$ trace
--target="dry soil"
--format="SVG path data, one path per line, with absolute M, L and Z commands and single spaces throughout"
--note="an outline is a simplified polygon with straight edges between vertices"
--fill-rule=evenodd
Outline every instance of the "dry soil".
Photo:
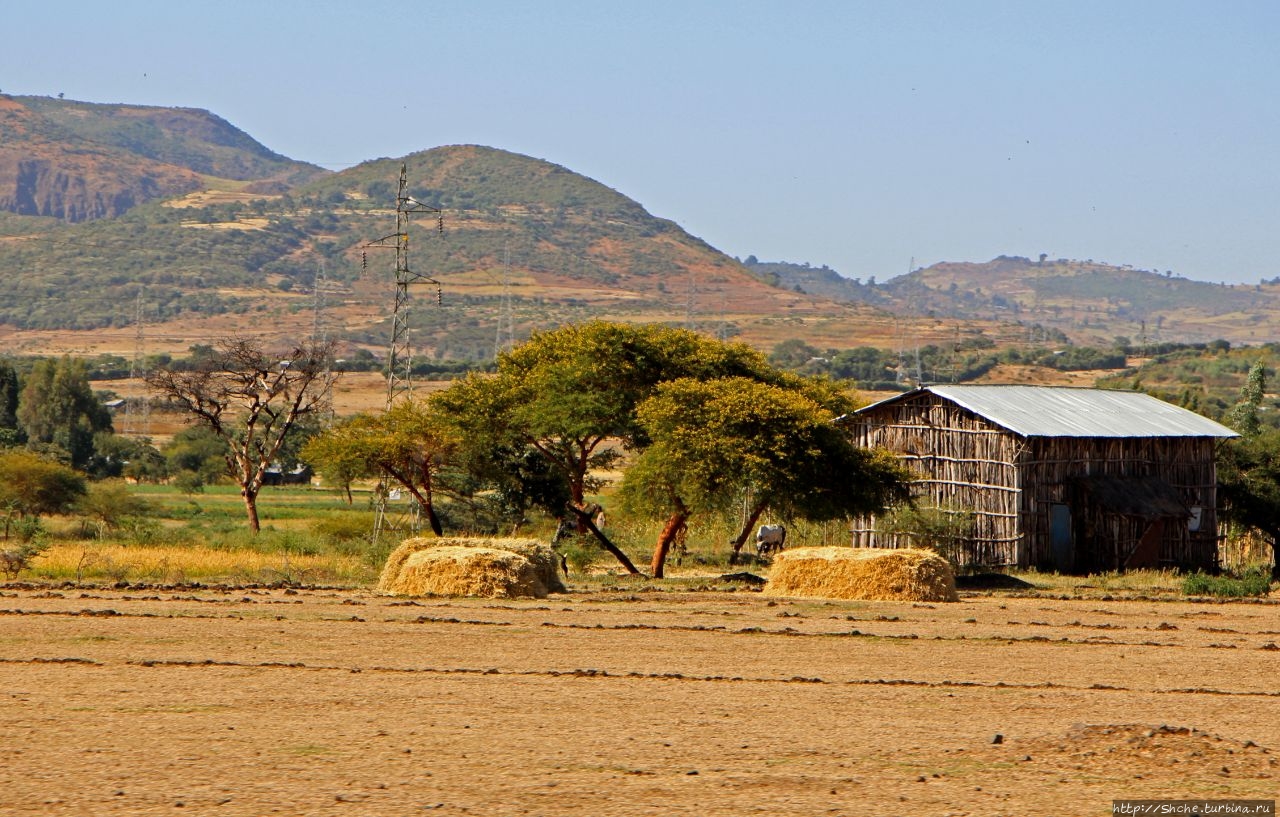
M 747 592 L 577 592 L 531 602 L 386 598 L 359 591 L 234 588 L 85 590 L 0 586 L 0 815 L 404 815 L 430 813 L 482 815 L 1105 815 L 1113 798 L 1276 797 L 1280 740 L 1280 607 L 1268 604 L 1086 600 L 969 596 L 951 604 L 790 601 Z

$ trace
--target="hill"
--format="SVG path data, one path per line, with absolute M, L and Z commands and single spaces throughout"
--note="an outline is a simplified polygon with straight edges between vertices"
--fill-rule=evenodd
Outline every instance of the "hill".
M 773 262 L 760 262 L 753 254 L 742 262 L 752 273 L 778 287 L 828 298 L 840 302 L 858 302 L 871 304 L 890 303 L 892 302 L 876 289 L 874 280 L 866 284 L 859 279 L 846 278 L 826 265 L 815 267 L 807 263 Z
M 1251 285 L 1225 285 L 1190 280 L 1173 274 L 1091 261 L 1057 260 L 1002 256 L 985 263 L 940 263 L 876 284 L 839 278 L 830 269 L 783 263 L 757 264 L 750 268 L 773 275 L 781 287 L 822 294 L 837 300 L 871 304 L 895 313 L 961 319 L 981 318 L 1060 330 L 1076 343 L 1110 343 L 1118 337 L 1137 343 L 1157 343 L 1167 340 L 1200 342 L 1223 338 L 1234 343 L 1267 343 L 1277 338 L 1272 328 L 1280 317 L 1280 280 Z
M 409 192 L 419 202 L 443 209 L 442 222 L 422 217 L 410 227 L 412 267 L 442 282 L 440 309 L 429 286 L 414 311 L 414 344 L 430 357 L 481 360 L 534 329 L 589 317 L 673 322 L 769 345 L 796 334 L 848 346 L 854 325 L 866 343 L 888 342 L 903 322 L 883 311 L 773 287 L 736 261 L 613 189 L 552 163 L 487 147 L 449 145 L 394 159 L 378 159 L 277 193 L 241 181 L 204 175 L 199 190 L 136 206 L 120 216 L 83 223 L 0 215 L 0 272 L 10 284 L 0 291 L 0 334 L 16 348 L 126 351 L 137 341 L 131 328 L 142 307 L 149 343 L 182 352 L 188 344 L 238 332 L 301 335 L 322 324 L 328 334 L 377 352 L 386 346 L 393 293 L 393 254 L 370 243 L 395 231 L 395 192 L 401 164 L 408 166 Z M 916 332 L 939 340 L 955 334 L 956 327 L 925 320 Z M 1000 333 L 999 327 L 976 324 L 967 331 Z
M 74 222 L 118 216 L 145 202 L 188 193 L 205 187 L 204 175 L 251 183 L 250 188 L 279 192 L 328 171 L 275 154 L 220 118 L 204 110 L 90 103 L 44 97 L 0 95 L 0 211 L 29 216 L 43 216 Z

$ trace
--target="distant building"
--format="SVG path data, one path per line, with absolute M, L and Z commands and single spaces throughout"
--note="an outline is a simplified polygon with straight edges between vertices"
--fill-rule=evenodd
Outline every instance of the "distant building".
M 1217 560 L 1216 478 L 1215 449 L 1220 440 L 1239 435 L 1219 423 L 1139 392 L 1038 386 L 937 386 L 918 389 L 863 408 L 849 417 L 848 426 L 857 444 L 892 451 L 919 476 L 915 491 L 920 503 L 972 519 L 972 532 L 959 549 L 960 562 L 978 566 L 1052 569 L 1076 573 L 1155 567 L 1213 568 Z M 874 516 L 854 521 L 854 546 L 898 547 L 909 543 L 903 533 L 878 532 Z

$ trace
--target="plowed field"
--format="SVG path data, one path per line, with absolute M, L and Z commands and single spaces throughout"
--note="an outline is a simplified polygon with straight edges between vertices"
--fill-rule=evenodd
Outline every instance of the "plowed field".
M 770 600 L 751 592 L 572 593 L 541 601 L 399 600 L 353 591 L 224 588 L 93 590 L 0 586 L 0 813 L 8 815 L 403 815 L 427 813 L 483 815 L 1032 815 L 1109 814 L 1112 798 L 1274 798 L 1280 786 L 1280 607 L 1268 604 L 1046 599 L 980 595 L 941 605 Z

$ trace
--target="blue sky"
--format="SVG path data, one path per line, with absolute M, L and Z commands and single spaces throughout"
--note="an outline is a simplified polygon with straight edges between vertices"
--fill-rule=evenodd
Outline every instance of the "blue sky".
M 207 108 L 282 154 L 334 168 L 457 142 L 487 145 L 554 161 L 618 190 L 731 255 L 829 265 L 847 276 L 884 279 L 939 261 L 981 261 L 1002 254 L 1103 260 L 1213 281 L 1251 282 L 1280 275 L 1280 232 L 1276 226 L 1280 157 L 1280 2 L 728 2 L 358 2 L 65 0 L 59 4 L 6 0 L 0 7 L 0 91 L 88 100 Z

